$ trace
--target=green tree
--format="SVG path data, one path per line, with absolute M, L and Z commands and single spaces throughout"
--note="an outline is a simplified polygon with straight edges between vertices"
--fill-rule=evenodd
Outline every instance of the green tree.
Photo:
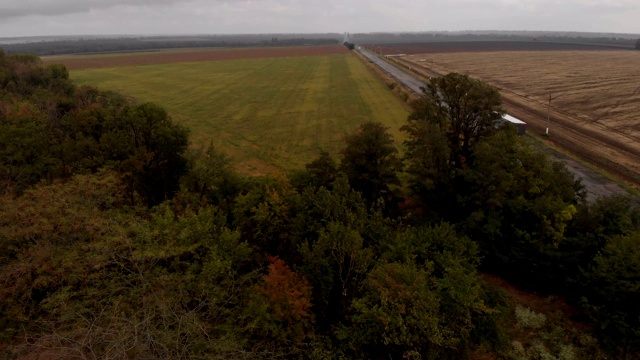
M 305 165 L 305 169 L 292 172 L 288 177 L 293 187 L 302 192 L 305 188 L 310 187 L 317 189 L 321 187 L 330 188 L 332 187 L 332 183 L 339 177 L 340 173 L 336 162 L 329 153 L 323 150 L 320 153 L 317 158 Z
M 279 257 L 288 262 L 295 251 L 290 234 L 290 224 L 293 214 L 291 200 L 296 194 L 293 188 L 285 181 L 266 178 L 254 180 L 252 184 L 246 187 L 245 193 L 238 195 L 235 200 L 233 207 L 233 223 L 235 227 L 242 234 L 242 238 L 248 242 L 259 255 L 263 256 L 270 255 Z
M 341 169 L 347 177 L 352 188 L 360 192 L 369 206 L 373 205 L 379 198 L 383 198 L 387 204 L 392 204 L 395 199 L 390 187 L 399 184 L 397 172 L 402 169 L 402 162 L 397 155 L 398 151 L 393 145 L 393 137 L 388 133 L 388 129 L 379 123 L 368 122 L 361 125 L 356 132 L 345 137 L 346 146 L 342 151 Z
M 395 358 L 407 357 L 424 358 L 465 358 L 470 345 L 475 319 L 492 312 L 483 303 L 483 289 L 475 268 L 478 262 L 477 245 L 466 238 L 458 236 L 451 225 L 444 224 L 432 227 L 402 230 L 383 242 L 381 262 L 368 274 L 361 297 L 354 299 L 348 324 L 336 333 L 346 342 L 354 341 L 353 347 L 363 352 L 362 358 L 384 357 Z
M 170 198 L 179 188 L 180 177 L 185 173 L 187 163 L 184 155 L 188 144 L 188 130 L 183 127 L 172 122 L 163 108 L 151 103 L 147 103 L 126 108 L 122 117 L 117 119 L 118 123 L 114 131 L 107 135 L 109 140 L 109 146 L 124 147 L 127 151 L 128 157 L 118 165 L 119 171 L 123 174 L 132 202 L 135 202 L 134 194 L 138 194 L 148 206 L 152 206 Z
M 437 213 L 443 214 L 453 195 L 452 183 L 456 173 L 453 165 L 450 161 L 451 151 L 448 144 L 446 136 L 440 127 L 435 124 L 425 121 L 411 120 L 400 129 L 407 133 L 407 138 L 404 143 L 405 148 L 404 159 L 406 166 L 405 172 L 409 174 L 409 186 L 413 194 L 417 196 L 417 200 L 422 202 L 423 207 L 428 208 Z
M 609 343 L 619 348 L 626 357 L 637 352 L 640 345 L 640 311 L 637 306 L 640 301 L 640 232 L 629 235 L 612 237 L 594 259 L 589 269 L 585 271 L 587 280 L 586 295 L 583 301 L 588 314 L 592 317 L 600 333 L 605 335 Z
M 379 265 L 369 273 L 365 282 L 363 296 L 353 302 L 352 328 L 341 329 L 337 336 L 346 342 L 353 342 L 355 346 L 363 355 L 353 357 L 360 358 L 411 358 L 412 354 L 416 359 L 431 352 L 436 353 L 440 350 L 445 339 L 439 326 L 440 318 L 438 313 L 439 299 L 436 289 L 437 285 L 429 270 L 410 263 L 391 263 Z
M 232 213 L 234 200 L 239 191 L 239 181 L 237 175 L 233 172 L 231 161 L 225 154 L 219 151 L 211 144 L 206 148 L 201 148 L 192 150 L 186 153 L 187 163 L 187 172 L 181 177 L 181 192 L 176 196 L 183 206 L 192 206 L 196 208 L 212 205 L 218 206 L 228 214 Z
M 444 76 L 431 79 L 422 97 L 412 103 L 414 110 L 409 119 L 409 125 L 406 129 L 411 136 L 408 145 L 416 147 L 420 144 L 414 144 L 422 133 L 416 129 L 425 125 L 418 125 L 414 122 L 426 122 L 437 126 L 446 137 L 450 153 L 449 160 L 459 168 L 469 159 L 473 147 L 483 138 L 494 132 L 495 121 L 501 117 L 503 113 L 500 95 L 497 89 L 481 81 L 456 73 L 451 73 Z
M 581 203 L 577 207 L 577 213 L 569 224 L 565 233 L 565 239 L 561 242 L 553 262 L 559 265 L 559 272 L 568 280 L 570 284 L 563 284 L 564 288 L 568 286 L 576 293 L 583 290 L 575 289 L 585 282 L 582 277 L 582 270 L 587 269 L 591 264 L 596 255 L 603 249 L 611 237 L 631 235 L 640 231 L 640 210 L 635 206 L 632 198 L 622 195 L 613 195 L 611 196 L 598 198 L 594 201 Z
M 431 79 L 422 96 L 411 103 L 413 110 L 408 119 L 408 123 L 400 129 L 408 134 L 404 144 L 406 150 L 404 158 L 409 176 L 409 185 L 413 193 L 429 216 L 454 221 L 464 216 L 460 210 L 458 200 L 460 193 L 465 191 L 462 171 L 473 165 L 472 153 L 476 146 L 496 131 L 495 122 L 502 114 L 500 95 L 496 89 L 478 80 L 454 72 L 445 76 Z
M 6 55 L 2 49 L 0 49 L 0 89 L 4 89 L 7 85 L 12 75 L 11 71 L 8 67 L 8 60 Z
M 373 228 L 370 214 L 360 193 L 350 187 L 347 179 L 343 176 L 336 179 L 331 188 L 317 188 L 308 187 L 293 199 L 291 212 L 294 216 L 289 225 L 292 237 L 296 248 L 303 246 L 307 246 L 316 242 L 329 223 L 338 223 L 356 230 L 360 233 L 365 233 Z
M 328 152 L 322 151 L 318 157 L 318 158 L 305 166 L 307 172 L 310 178 L 309 181 L 310 185 L 318 188 L 323 187 L 330 188 L 332 184 L 337 178 L 339 173 L 337 164 Z
M 473 155 L 473 167 L 464 171 L 465 187 L 459 191 L 461 211 L 464 215 L 462 223 L 467 233 L 479 242 L 483 253 L 487 258 L 485 265 L 496 265 L 496 269 L 508 275 L 519 274 L 520 280 L 527 279 L 543 282 L 543 274 L 555 276 L 554 271 L 544 266 L 553 266 L 548 261 L 548 251 L 555 251 L 565 239 L 564 235 L 568 225 L 576 213 L 581 185 L 566 168 L 564 164 L 557 162 L 520 140 L 513 131 L 501 131 L 476 146 Z
M 73 107 L 72 95 L 75 88 L 68 78 L 68 73 L 63 65 L 42 65 L 39 58 L 31 55 L 1 55 L 0 63 L 0 191 L 13 191 L 19 193 L 44 178 L 50 181 L 54 178 L 68 175 L 61 157 L 61 143 L 64 137 L 61 128 L 61 123 L 64 117 Z
M 388 238 L 383 244 L 381 257 L 384 261 L 406 263 L 413 263 L 429 272 L 438 300 L 437 312 L 439 321 L 439 331 L 443 338 L 440 344 L 440 350 L 449 354 L 457 354 L 454 359 L 464 353 L 471 342 L 472 332 L 475 327 L 475 319 L 485 317 L 490 321 L 490 310 L 483 303 L 484 290 L 476 269 L 480 261 L 478 245 L 466 237 L 457 234 L 454 226 L 444 223 L 428 227 L 420 227 L 396 231 L 395 236 Z
M 361 290 L 362 283 L 367 273 L 374 264 L 374 251 L 367 246 L 365 241 L 358 230 L 338 223 L 330 223 L 320 233 L 318 240 L 314 243 L 302 245 L 300 250 L 303 264 L 301 268 L 308 278 L 312 279 L 320 302 L 319 311 L 328 311 L 322 315 L 334 321 L 342 320 L 348 312 L 351 300 L 358 295 Z
M 11 191 L 19 193 L 43 179 L 51 180 L 54 166 L 56 162 L 55 157 L 49 151 L 49 139 L 47 135 L 46 125 L 42 120 L 41 112 L 30 103 L 22 101 L 12 106 L 7 106 L 6 119 L 0 123 L 0 192 L 6 192 Z

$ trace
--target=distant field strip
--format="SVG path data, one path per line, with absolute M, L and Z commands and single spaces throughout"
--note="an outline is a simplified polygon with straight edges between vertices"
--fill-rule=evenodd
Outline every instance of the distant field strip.
M 91 55 L 67 55 L 46 57 L 42 60 L 46 63 L 61 62 L 70 70 L 77 70 L 93 68 L 104 68 L 125 66 L 154 65 L 172 63 L 233 60 L 240 59 L 256 59 L 278 57 L 315 56 L 337 54 L 345 54 L 349 51 L 343 46 L 311 46 L 277 47 L 237 48 L 232 49 L 222 48 L 166 50 L 151 52 L 120 53 Z
M 367 120 L 380 121 L 389 127 L 397 142 L 401 141 L 399 128 L 406 120 L 408 111 L 380 80 L 374 77 L 356 57 L 349 54 L 279 58 L 245 59 L 229 61 L 201 62 L 77 70 L 70 73 L 76 83 L 94 85 L 104 89 L 115 90 L 136 98 L 140 101 L 152 101 L 166 108 L 175 120 L 190 128 L 195 147 L 212 143 L 232 157 L 241 173 L 256 175 L 300 169 L 323 149 L 335 154 L 342 148 L 342 137 Z

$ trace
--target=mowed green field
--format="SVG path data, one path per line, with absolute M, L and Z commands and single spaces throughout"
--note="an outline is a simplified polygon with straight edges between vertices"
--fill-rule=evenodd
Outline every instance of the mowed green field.
M 70 75 L 77 84 L 93 85 L 103 89 L 115 90 L 144 102 L 152 101 L 166 108 L 174 120 L 190 128 L 193 146 L 204 146 L 210 143 L 229 155 L 240 172 L 246 175 L 275 174 L 301 168 L 316 157 L 322 149 L 336 155 L 343 146 L 342 137 L 356 129 L 359 124 L 370 120 L 382 122 L 389 127 L 400 150 L 402 139 L 399 129 L 405 122 L 409 112 L 401 102 L 391 93 L 383 82 L 368 71 L 358 58 L 350 54 L 280 58 L 244 59 L 229 61 L 197 62 L 75 70 Z

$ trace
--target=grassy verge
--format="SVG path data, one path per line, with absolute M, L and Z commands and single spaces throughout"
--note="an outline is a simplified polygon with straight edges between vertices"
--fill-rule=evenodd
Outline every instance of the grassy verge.
M 556 146 L 548 139 L 548 135 L 528 132 L 527 137 L 535 146 L 550 154 L 554 151 L 564 157 L 568 158 L 597 173 L 608 180 L 618 185 L 630 195 L 640 198 L 640 190 L 614 174 L 583 160 L 572 153 L 560 147 Z

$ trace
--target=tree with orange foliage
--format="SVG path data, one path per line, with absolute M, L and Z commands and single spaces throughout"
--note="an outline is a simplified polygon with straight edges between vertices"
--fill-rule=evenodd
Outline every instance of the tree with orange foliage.
M 312 289 L 307 279 L 289 268 L 284 261 L 277 257 L 267 256 L 269 263 L 267 275 L 263 276 L 263 282 L 257 286 L 257 292 L 262 295 L 264 303 L 267 309 L 265 322 L 262 327 L 272 336 L 288 342 L 299 343 L 307 336 L 312 325 L 313 317 L 311 310 L 311 293 Z

